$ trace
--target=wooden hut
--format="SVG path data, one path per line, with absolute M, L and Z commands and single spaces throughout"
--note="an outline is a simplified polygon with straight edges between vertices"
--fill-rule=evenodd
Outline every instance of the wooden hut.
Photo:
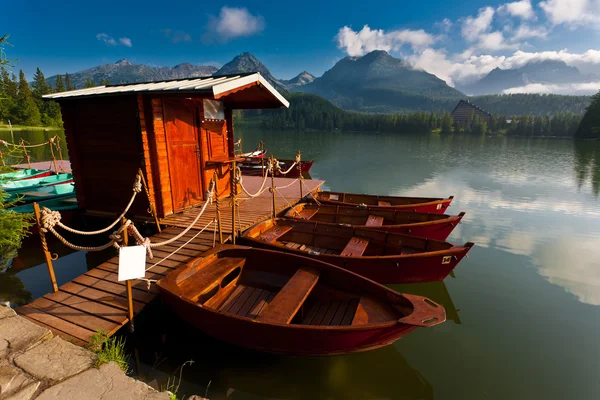
M 451 114 L 453 119 L 453 124 L 457 126 L 466 126 L 469 122 L 470 115 L 473 114 L 473 117 L 476 117 L 484 121 L 489 125 L 491 120 L 492 115 L 488 112 L 484 110 L 472 103 L 468 100 L 460 100 L 459 102 Z
M 232 113 L 233 109 L 252 109 L 289 107 L 289 103 L 258 73 L 173 80 L 167 81 L 103 86 L 45 95 L 44 99 L 58 101 L 61 107 L 69 155 L 71 161 L 79 206 L 91 214 L 108 215 L 122 212 L 131 195 L 134 179 L 140 167 L 147 177 L 151 200 L 155 203 L 159 218 L 202 203 L 213 174 L 217 172 L 219 196 L 229 195 L 231 188 L 231 163 L 234 158 L 234 137 Z M 145 213 L 149 203 L 137 199 L 132 207 L 133 213 Z

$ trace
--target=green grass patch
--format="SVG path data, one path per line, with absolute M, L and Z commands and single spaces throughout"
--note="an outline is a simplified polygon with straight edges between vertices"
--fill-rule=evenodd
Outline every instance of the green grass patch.
M 95 363 L 95 367 L 99 367 L 104 364 L 114 361 L 126 374 L 129 368 L 128 364 L 129 356 L 125 352 L 124 345 L 125 347 L 125 340 L 120 337 L 108 337 L 107 334 L 101 331 L 97 331 L 96 334 L 92 335 L 90 343 L 88 345 L 88 349 L 96 353 L 97 357 Z
M 190 360 L 184 363 L 179 369 L 179 373 L 178 377 L 174 376 L 168 378 L 166 386 L 161 388 L 161 391 L 167 391 L 170 400 L 184 400 L 185 396 L 179 398 L 177 394 L 181 385 L 182 375 L 183 368 L 187 365 L 193 365 L 194 361 Z M 207 388 L 207 393 L 210 386 L 210 382 Z M 207 394 L 206 392 L 205 398 Z M 177 371 L 174 372 L 177 373 Z
M 12 127 L 12 131 L 35 130 L 44 131 L 48 130 L 49 131 L 61 130 L 61 128 L 45 126 L 31 126 L 13 125 Z M 0 131 L 11 131 L 11 126 L 7 125 L 0 124 Z

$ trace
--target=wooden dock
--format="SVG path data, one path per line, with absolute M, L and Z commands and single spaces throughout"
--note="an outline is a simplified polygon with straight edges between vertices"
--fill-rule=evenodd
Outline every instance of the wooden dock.
M 89 343 L 91 335 L 100 330 L 110 336 L 129 322 L 126 283 L 117 281 L 118 271 L 118 257 L 114 257 L 60 287 L 58 291 L 49 293 L 15 310 L 21 315 L 35 323 L 51 330 L 54 334 L 79 345 Z M 199 256 L 213 247 L 213 227 L 199 235 L 179 251 L 146 273 L 146 279 L 160 279 L 171 271 Z M 240 213 L 242 230 L 270 217 L 272 200 L 270 193 L 266 191 L 262 196 L 255 198 L 241 196 Z M 179 234 L 196 217 L 198 209 L 194 208 L 184 213 L 170 216 L 161 220 L 161 224 L 169 226 L 161 232 L 151 237 L 153 242 L 165 241 Z M 216 215 L 214 203 L 193 228 L 185 236 L 169 245 L 153 250 L 154 258 L 146 263 L 148 268 L 174 251 L 190 239 Z M 146 282 L 137 280 L 133 285 L 133 301 L 134 315 L 138 313 L 159 294 L 154 284 L 148 291 Z M 283 199 L 279 194 L 275 204 L 279 212 L 300 201 L 299 184 L 280 190 Z M 231 208 L 227 200 L 222 202 L 221 213 L 224 233 L 231 233 Z M 251 193 L 257 191 L 263 181 L 260 177 L 244 177 L 244 185 Z M 312 191 L 321 186 L 324 182 L 307 180 L 306 184 Z M 276 186 L 284 186 L 294 180 L 276 177 Z

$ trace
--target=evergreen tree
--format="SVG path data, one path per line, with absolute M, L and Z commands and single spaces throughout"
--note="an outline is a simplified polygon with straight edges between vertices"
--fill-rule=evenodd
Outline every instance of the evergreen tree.
M 592 102 L 588 107 L 578 127 L 575 132 L 575 137 L 584 139 L 591 138 L 600 138 L 600 91 L 592 97 Z
M 66 90 L 68 91 L 75 90 L 75 87 L 72 82 L 70 75 L 67 72 L 65 75 L 65 80 Z
M 444 112 L 444 113 L 441 119 L 441 133 L 444 134 L 448 134 L 452 133 L 453 118 L 449 112 Z
M 62 119 L 60 107 L 55 101 L 44 101 L 41 96 L 52 93 L 52 88 L 47 82 L 42 71 L 38 68 L 34 76 L 34 80 L 32 85 L 33 91 L 32 91 L 37 104 L 40 111 L 42 124 L 48 126 L 53 126 L 62 127 Z
M 35 100 L 32 94 L 24 73 L 21 69 L 19 75 L 19 82 L 16 109 L 16 119 L 19 124 L 36 126 L 41 124 L 41 115 Z
M 90 88 L 95 87 L 95 85 L 93 81 L 88 77 L 85 84 L 85 88 Z
M 57 77 L 55 84 L 55 92 L 59 93 L 60 92 L 64 92 L 65 90 L 65 85 L 62 76 L 59 74 Z

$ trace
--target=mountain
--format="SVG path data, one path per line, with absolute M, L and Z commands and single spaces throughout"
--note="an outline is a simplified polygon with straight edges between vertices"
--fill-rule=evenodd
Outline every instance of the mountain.
M 393 57 L 384 51 L 374 51 L 361 57 L 346 57 L 337 63 L 321 77 L 308 84 L 296 88 L 293 90 L 320 95 L 330 100 L 335 104 L 345 109 L 374 112 L 395 112 L 413 110 L 452 110 L 460 98 L 465 96 L 460 92 L 449 86 L 442 80 L 424 71 L 415 69 L 404 61 Z
M 290 89 L 305 85 L 312 82 L 316 79 L 316 77 L 306 71 L 304 71 L 300 73 L 300 74 L 293 78 L 289 80 L 281 80 L 281 84 L 282 83 L 289 89 Z
M 273 85 L 275 89 L 285 91 L 287 90 L 286 86 L 280 81 L 273 77 L 268 69 L 253 55 L 251 53 L 245 52 L 235 57 L 229 62 L 221 67 L 214 75 L 226 75 L 240 73 L 258 72 Z
M 183 78 L 209 76 L 216 72 L 216 68 L 212 66 L 193 65 L 188 63 L 179 64 L 174 67 L 152 67 L 142 64 L 133 64 L 128 59 L 124 59 L 112 64 L 106 64 L 70 74 L 72 81 L 78 89 L 84 88 L 88 77 L 97 84 L 102 80 L 109 80 L 111 84 L 156 81 Z M 53 76 L 46 79 L 54 87 L 57 76 Z
M 460 87 L 462 91 L 470 95 L 493 94 L 503 93 L 503 91 L 512 88 L 521 87 L 530 84 L 538 83 L 543 84 L 561 84 L 586 82 L 590 80 L 590 77 L 583 75 L 577 68 L 569 66 L 563 61 L 546 60 L 538 62 L 531 62 L 519 68 L 503 70 L 497 67 L 480 80 L 472 84 Z

